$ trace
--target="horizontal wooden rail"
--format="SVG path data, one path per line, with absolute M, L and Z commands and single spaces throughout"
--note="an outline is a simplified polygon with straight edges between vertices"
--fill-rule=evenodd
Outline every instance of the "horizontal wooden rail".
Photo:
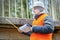
M 9 25 L 13 26 L 5 19 L 7 19 L 13 23 L 13 24 L 21 26 L 22 25 L 26 24 L 27 23 L 32 24 L 33 19 L 32 21 L 32 19 L 28 19 L 16 18 L 6 18 L 2 17 L 4 18 L 0 17 L 0 26 L 1 28 L 4 24 L 7 28 L 8 25 L 8 29 L 9 28 L 8 24 Z M 60 22 L 58 21 L 54 21 L 54 24 L 55 28 L 59 28 L 60 30 Z

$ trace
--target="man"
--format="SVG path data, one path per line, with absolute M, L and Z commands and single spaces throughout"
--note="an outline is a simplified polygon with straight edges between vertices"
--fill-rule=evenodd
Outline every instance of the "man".
M 44 11 L 45 9 L 43 3 L 39 1 L 35 1 L 37 2 L 34 2 L 33 8 L 34 16 L 35 14 L 34 21 L 32 23 L 32 27 L 29 29 L 32 29 L 28 32 L 26 33 L 22 32 L 25 34 L 30 35 L 30 40 L 52 40 L 52 34 L 54 30 L 54 26 L 53 23 L 54 25 L 52 18 L 47 15 Z

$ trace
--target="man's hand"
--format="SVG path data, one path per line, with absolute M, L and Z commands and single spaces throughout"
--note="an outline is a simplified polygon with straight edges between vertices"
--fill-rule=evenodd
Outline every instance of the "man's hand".
M 19 27 L 18 31 L 21 32 L 27 32 L 31 31 L 31 25 L 30 24 L 26 24 L 24 25 L 20 27 Z

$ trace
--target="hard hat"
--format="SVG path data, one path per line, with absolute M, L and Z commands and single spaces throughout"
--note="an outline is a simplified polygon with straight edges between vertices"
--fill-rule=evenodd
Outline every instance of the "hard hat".
M 36 1 L 35 3 L 34 1 L 33 8 L 37 6 L 39 6 L 43 8 L 45 8 L 43 2 L 39 1 Z

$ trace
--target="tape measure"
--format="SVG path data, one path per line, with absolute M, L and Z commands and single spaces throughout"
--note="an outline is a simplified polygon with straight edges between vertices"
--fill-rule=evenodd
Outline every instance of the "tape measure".
M 11 24 L 17 29 L 19 28 L 13 24 L 9 19 L 6 19 L 6 21 L 7 21 Z

